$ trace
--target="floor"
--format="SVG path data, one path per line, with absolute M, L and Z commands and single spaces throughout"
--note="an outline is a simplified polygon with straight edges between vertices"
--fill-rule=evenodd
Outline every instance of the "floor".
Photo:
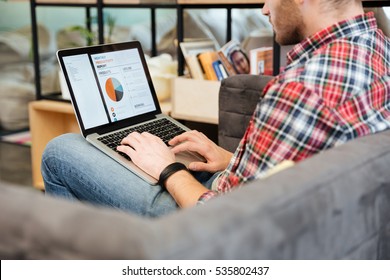
M 23 146 L 19 145 L 0 142 L 0 181 L 11 183 L 19 186 L 32 187 L 31 157 L 30 151 L 30 147 Z

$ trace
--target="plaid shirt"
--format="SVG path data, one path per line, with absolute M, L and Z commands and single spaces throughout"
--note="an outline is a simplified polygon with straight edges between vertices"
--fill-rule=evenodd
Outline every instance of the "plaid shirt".
M 378 29 L 373 13 L 369 13 L 336 24 L 317 33 L 298 44 L 288 54 L 288 63 L 284 71 L 266 86 L 244 136 L 239 145 L 228 167 L 219 177 L 216 191 L 210 191 L 201 196 L 199 204 L 221 193 L 226 193 L 248 181 L 262 177 L 266 171 L 284 160 L 301 161 L 323 150 L 337 146 L 358 137 L 378 132 L 390 128 L 390 40 Z

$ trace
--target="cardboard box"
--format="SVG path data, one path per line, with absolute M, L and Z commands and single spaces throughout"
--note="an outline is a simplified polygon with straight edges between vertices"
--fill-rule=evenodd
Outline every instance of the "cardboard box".
M 214 124 L 218 124 L 218 115 L 219 107 L 218 103 L 219 97 L 220 81 L 197 80 L 179 77 L 172 80 L 172 110 L 171 114 L 173 118 L 190 121 L 200 122 Z

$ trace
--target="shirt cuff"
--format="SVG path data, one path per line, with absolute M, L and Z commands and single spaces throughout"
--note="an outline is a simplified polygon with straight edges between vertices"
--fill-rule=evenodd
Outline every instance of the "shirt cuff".
M 210 190 L 211 191 L 208 191 L 202 194 L 198 200 L 197 205 L 202 205 L 204 204 L 209 200 L 217 196 L 218 196 L 218 192 Z

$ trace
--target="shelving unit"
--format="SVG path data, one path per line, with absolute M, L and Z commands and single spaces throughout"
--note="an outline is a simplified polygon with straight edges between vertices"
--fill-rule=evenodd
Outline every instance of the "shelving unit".
M 32 44 L 34 61 L 35 81 L 36 97 L 38 100 L 43 99 L 42 91 L 41 84 L 40 65 L 39 44 L 38 45 L 39 36 L 37 28 L 37 16 L 36 11 L 37 7 L 41 6 L 72 7 L 76 7 L 85 8 L 86 14 L 86 18 L 90 18 L 91 14 L 89 9 L 97 7 L 97 1 L 95 0 L 64 1 L 46 0 L 31 0 L 30 3 L 31 18 L 32 38 Z M 44 99 L 63 100 L 61 97 L 60 99 L 61 93 L 59 92 L 46 95 Z M 90 22 L 87 22 L 87 29 L 91 30 Z
M 178 20 L 177 27 L 177 34 L 178 42 L 182 42 L 184 39 L 184 26 L 183 13 L 185 9 L 217 8 L 226 9 L 227 13 L 226 34 L 226 42 L 231 41 L 232 31 L 232 18 L 231 11 L 232 9 L 253 8 L 263 8 L 265 1 L 263 0 L 246 0 L 242 1 L 234 0 L 177 0 L 177 16 Z M 274 51 L 273 62 L 274 75 L 279 74 L 281 49 L 280 45 L 274 41 L 273 47 Z M 386 0 L 367 0 L 362 2 L 364 7 L 381 7 L 390 6 L 390 1 Z M 183 75 L 184 69 L 184 58 L 180 49 L 179 46 L 177 50 L 178 56 L 178 72 L 179 76 Z
M 157 48 L 156 35 L 156 9 L 176 9 L 176 1 L 163 1 L 165 0 L 158 1 L 154 1 L 150 3 L 139 3 L 139 0 L 98 0 L 98 17 L 99 43 L 104 43 L 104 31 L 103 12 L 104 8 L 121 8 L 144 9 L 150 9 L 151 31 L 151 55 L 155 57 L 158 53 Z M 148 0 L 144 2 L 149 2 Z
M 33 47 L 35 78 L 36 95 L 38 100 L 43 99 L 62 100 L 60 93 L 55 93 L 43 96 L 41 88 L 40 66 L 37 27 L 37 21 L 36 8 L 40 6 L 71 7 L 80 7 L 86 9 L 86 18 L 89 18 L 91 14 L 91 8 L 97 8 L 98 41 L 100 45 L 104 43 L 104 19 L 103 12 L 105 8 L 127 8 L 138 9 L 145 8 L 150 9 L 151 29 L 151 53 L 153 57 L 158 54 L 156 44 L 156 9 L 176 9 L 178 18 L 177 21 L 177 35 L 179 43 L 184 40 L 184 27 L 183 14 L 185 9 L 220 8 L 227 9 L 227 30 L 226 41 L 231 40 L 232 28 L 231 30 L 232 21 L 231 10 L 237 8 L 261 8 L 264 1 L 258 0 L 248 0 L 244 1 L 230 0 L 225 1 L 215 0 L 209 1 L 205 0 L 195 1 L 190 0 L 168 1 L 154 1 L 150 3 L 142 3 L 138 0 L 79 0 L 69 1 L 47 0 L 31 0 L 30 3 L 31 10 Z M 184 59 L 178 46 L 178 74 L 182 76 L 184 68 Z M 276 52 L 280 49 L 275 44 Z M 91 29 L 90 22 L 86 28 Z M 278 63 L 278 59 L 275 63 Z
M 150 3 L 139 3 L 139 0 L 77 0 L 69 1 L 47 0 L 31 0 L 30 2 L 32 33 L 32 42 L 34 61 L 35 80 L 36 96 L 38 100 L 43 99 L 66 101 L 61 98 L 61 93 L 55 93 L 43 96 L 41 86 L 40 64 L 39 55 L 39 47 L 38 40 L 39 36 L 37 30 L 37 19 L 36 8 L 41 6 L 54 7 L 78 7 L 86 9 L 86 18 L 90 18 L 91 14 L 91 8 L 97 9 L 98 40 L 99 44 L 104 44 L 104 19 L 103 12 L 105 8 L 115 8 L 150 9 L 151 27 L 151 43 L 152 41 L 151 52 L 152 56 L 157 55 L 156 38 L 156 9 L 175 9 L 176 5 L 175 1 L 169 0 L 154 1 Z M 87 22 L 87 28 L 91 30 L 90 22 Z
M 60 93 L 55 93 L 43 96 L 41 89 L 40 62 L 39 55 L 36 8 L 40 6 L 75 7 L 85 8 L 86 12 L 86 18 L 90 18 L 91 12 L 91 8 L 97 9 L 98 37 L 98 41 L 100 44 L 104 43 L 104 21 L 103 12 L 104 8 L 129 8 L 136 9 L 145 8 L 150 9 L 151 27 L 151 42 L 152 40 L 151 52 L 152 56 L 157 55 L 156 38 L 156 9 L 177 9 L 177 36 L 178 42 L 184 41 L 184 22 L 183 18 L 184 10 L 189 9 L 207 9 L 212 8 L 225 9 L 227 13 L 226 32 L 226 42 L 232 39 L 232 9 L 255 8 L 262 8 L 264 4 L 264 0 L 246 0 L 242 1 L 234 0 L 176 0 L 178 1 L 169 0 L 164 2 L 164 0 L 148 3 L 142 2 L 139 0 L 77 0 L 69 1 L 47 0 L 30 0 L 32 28 L 32 43 L 34 60 L 35 80 L 36 93 L 37 99 L 45 99 L 64 100 L 60 97 Z M 278 74 L 278 70 L 280 67 L 280 46 L 274 42 L 274 75 Z M 390 1 L 382 0 L 363 1 L 364 7 L 377 7 L 390 6 Z M 178 45 L 177 51 L 178 57 L 178 74 L 183 76 L 184 68 L 184 58 Z M 87 28 L 91 29 L 90 23 L 87 23 Z
M 44 186 L 41 171 L 41 163 L 42 155 L 47 143 L 52 139 L 62 134 L 71 132 L 76 133 L 80 132 L 74 113 L 73 109 L 70 103 L 52 101 L 51 100 L 32 101 L 29 106 L 30 129 L 32 144 L 31 148 L 32 174 L 33 186 L 41 190 L 44 190 Z
M 183 15 L 185 9 L 211 9 L 209 8 L 225 9 L 227 13 L 226 32 L 226 42 L 230 41 L 232 37 L 232 9 L 241 9 L 246 8 L 251 9 L 256 8 L 261 9 L 264 4 L 264 0 L 246 0 L 242 1 L 234 0 L 197 0 L 177 0 L 177 38 L 179 43 L 184 41 L 184 22 Z M 178 75 L 182 76 L 184 72 L 184 57 L 179 46 L 178 46 L 177 50 L 178 58 Z M 274 58 L 280 56 L 280 48 L 278 44 L 274 44 L 274 51 L 275 53 Z M 274 65 L 279 69 L 278 65 L 280 65 L 279 59 L 274 60 Z

